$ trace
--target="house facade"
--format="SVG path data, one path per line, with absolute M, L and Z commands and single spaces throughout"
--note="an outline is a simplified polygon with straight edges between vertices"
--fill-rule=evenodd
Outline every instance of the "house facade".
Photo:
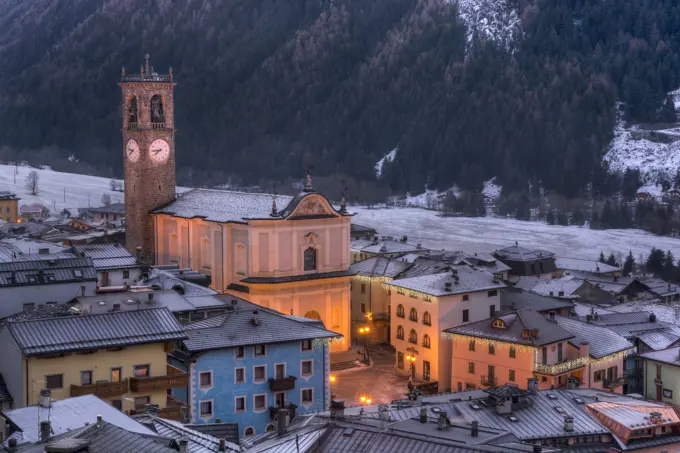
M 260 305 L 287 314 L 292 314 L 323 321 L 325 326 L 342 334 L 344 339 L 333 344 L 333 349 L 340 351 L 349 349 L 350 320 L 349 232 L 351 215 L 342 206 L 337 211 L 324 196 L 314 191 L 309 177 L 304 191 L 295 197 L 196 189 L 187 193 L 168 205 L 154 211 L 156 264 L 176 264 L 183 268 L 190 268 L 211 276 L 211 287 L 220 292 L 226 292 Z
M 102 288 L 113 286 L 120 286 L 131 285 L 137 282 L 141 277 L 142 272 L 141 265 L 133 255 L 129 251 L 119 244 L 88 244 L 74 246 L 70 251 L 78 256 L 91 257 L 97 273 L 97 287 Z
M 9 223 L 16 223 L 18 219 L 19 215 L 18 202 L 20 199 L 14 193 L 7 191 L 0 191 L 0 219 L 1 219 Z
M 643 361 L 644 385 L 644 396 L 649 399 L 676 405 L 680 405 L 680 347 L 674 347 L 664 350 L 644 353 L 639 355 L 639 359 Z
M 0 343 L 9 346 L 0 363 L 0 372 L 13 399 L 15 408 L 39 404 L 40 390 L 49 389 L 54 400 L 77 396 L 92 394 L 108 402 L 117 408 L 132 413 L 143 410 L 146 404 L 156 404 L 160 409 L 160 413 L 169 418 L 180 419 L 180 404 L 168 398 L 167 389 L 187 387 L 189 377 L 183 371 L 168 365 L 167 353 L 173 349 L 173 342 L 186 338 L 181 327 L 169 311 L 162 308 L 92 315 L 80 315 L 10 321 L 0 333 Z
M 442 330 L 487 318 L 500 311 L 500 290 L 505 286 L 488 271 L 466 266 L 452 266 L 445 270 L 437 273 L 396 280 L 387 283 L 390 289 L 391 344 L 396 348 L 397 353 L 395 367 L 396 372 L 409 375 L 415 379 L 430 382 L 437 382 L 439 392 L 450 388 L 452 341 L 441 336 Z
M 288 316 L 241 301 L 223 315 L 184 326 L 189 338 L 183 343 L 189 355 L 188 368 L 190 376 L 189 402 L 191 409 L 191 424 L 213 424 L 218 418 L 221 422 L 238 423 L 241 436 L 247 436 L 275 430 L 278 411 L 284 408 L 289 410 L 291 415 L 328 410 L 330 402 L 329 373 L 330 369 L 329 343 L 339 335 L 325 329 L 320 322 L 297 317 Z

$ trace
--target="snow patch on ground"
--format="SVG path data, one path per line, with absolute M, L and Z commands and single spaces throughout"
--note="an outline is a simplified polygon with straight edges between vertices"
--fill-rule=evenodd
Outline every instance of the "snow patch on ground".
M 484 183 L 484 186 L 482 192 L 485 198 L 493 200 L 497 200 L 500 196 L 501 192 L 501 186 L 496 184 L 496 178 L 492 178 Z
M 538 222 L 521 221 L 512 219 L 488 217 L 473 218 L 463 217 L 440 217 L 437 212 L 415 208 L 398 208 L 372 209 L 352 207 L 352 211 L 357 213 L 352 222 L 375 228 L 382 235 L 388 235 L 396 237 L 407 236 L 412 243 L 420 243 L 425 247 L 434 249 L 461 250 L 469 253 L 480 252 L 489 252 L 512 245 L 517 241 L 522 246 L 529 248 L 550 250 L 558 255 L 586 259 L 596 259 L 601 250 L 607 255 L 612 252 L 626 254 L 631 250 L 636 260 L 641 255 L 646 258 L 652 246 L 665 250 L 671 250 L 675 256 L 680 256 L 680 239 L 658 236 L 636 229 L 591 230 L 585 227 L 549 225 Z
M 386 162 L 392 162 L 395 158 L 397 153 L 398 147 L 395 147 L 395 148 L 378 161 L 375 165 L 376 175 L 379 179 L 382 175 L 383 164 Z
M 17 173 L 15 178 L 15 167 L 11 165 L 0 165 L 0 191 L 9 191 L 15 193 L 20 197 L 19 206 L 26 204 L 39 203 L 44 205 L 54 213 L 58 213 L 67 208 L 73 215 L 77 214 L 77 208 L 96 207 L 101 206 L 101 196 L 105 193 L 110 195 L 112 203 L 124 202 L 124 193 L 119 191 L 111 191 L 110 186 L 110 178 L 59 172 L 51 170 L 48 166 L 41 169 L 24 166 L 16 167 Z M 25 179 L 31 171 L 36 171 L 39 177 L 38 186 L 38 194 L 34 196 L 25 188 Z M 177 188 L 177 192 L 181 193 L 189 189 L 183 188 Z M 123 181 L 117 179 L 118 187 L 123 187 Z
M 670 144 L 654 142 L 644 138 L 635 137 L 643 131 L 637 124 L 627 127 L 624 123 L 622 109 L 620 104 L 617 109 L 617 121 L 614 131 L 614 137 L 606 154 L 603 159 L 608 162 L 612 171 L 623 172 L 626 168 L 637 169 L 649 180 L 657 181 L 661 176 L 671 180 L 680 166 L 680 140 Z M 675 133 L 677 129 L 669 129 L 665 132 Z
M 514 3 L 509 0 L 452 0 L 451 3 L 456 3 L 459 9 L 459 13 L 461 18 L 467 27 L 468 36 L 467 36 L 469 44 L 476 33 L 479 38 L 496 42 L 503 44 L 507 49 L 511 46 L 513 41 L 521 32 L 521 21 Z

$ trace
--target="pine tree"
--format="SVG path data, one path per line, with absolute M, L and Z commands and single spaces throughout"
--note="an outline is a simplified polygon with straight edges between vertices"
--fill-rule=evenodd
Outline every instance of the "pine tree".
M 646 272 L 655 275 L 660 275 L 663 268 L 665 255 L 663 251 L 654 247 L 653 246 L 648 257 L 645 264 L 645 268 Z
M 660 275 L 665 280 L 673 280 L 675 276 L 675 261 L 672 252 L 668 249 L 664 257 L 662 268 Z
M 598 259 L 599 262 L 602 263 L 606 263 L 606 259 L 604 254 L 602 250 Z
M 616 258 L 615 257 L 613 251 L 609 256 L 606 261 L 606 264 L 613 266 L 617 266 Z
M 622 271 L 623 275 L 623 276 L 627 277 L 632 275 L 635 271 L 635 261 L 632 254 L 632 251 L 629 251 L 629 253 L 624 263 Z M 679 264 L 680 266 L 680 261 Z
M 554 225 L 555 223 L 555 218 L 553 210 L 549 210 L 546 215 L 546 223 L 550 225 Z

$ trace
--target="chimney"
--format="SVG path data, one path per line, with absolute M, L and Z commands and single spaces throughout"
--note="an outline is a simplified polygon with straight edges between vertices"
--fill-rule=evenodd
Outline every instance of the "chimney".
M 40 442 L 45 442 L 50 438 L 51 430 L 51 425 L 49 421 L 41 421 L 40 424 Z
M 538 390 L 538 379 L 532 377 L 527 379 L 527 389 L 534 394 L 536 394 Z
M 98 428 L 102 428 L 103 424 L 103 416 L 98 414 L 96 418 L 97 420 L 97 426 Z
M 649 322 L 654 323 L 656 322 L 656 317 L 655 313 L 651 313 L 649 316 Z
M 574 417 L 569 415 L 565 415 L 564 418 L 564 431 L 567 432 L 573 432 L 574 428 L 573 426 L 574 422 Z
M 581 341 L 579 347 L 579 352 L 581 357 L 589 357 L 589 342 L 585 341 Z
M 86 287 L 87 286 L 83 285 L 81 287 L 81 292 L 83 297 L 85 297 L 86 293 Z
M 450 426 L 450 422 L 446 413 L 445 412 L 441 412 L 440 414 L 439 412 L 438 423 L 438 429 L 441 430 L 446 430 Z
M 181 437 L 179 441 L 179 452 L 182 453 L 187 453 L 188 447 L 188 439 L 184 437 Z
M 9 439 L 8 440 L 8 444 L 7 451 L 10 453 L 15 453 L 17 450 L 17 439 L 15 438 L 11 438 Z
M 388 414 L 388 406 L 385 404 L 382 404 L 378 405 L 378 410 L 379 420 L 383 421 L 387 421 L 389 417 Z
M 42 389 L 41 391 L 40 389 L 39 401 L 39 405 L 45 408 L 49 408 L 51 404 L 51 390 L 47 389 Z
M 330 406 L 331 418 L 334 419 L 338 418 L 340 419 L 344 418 L 344 414 L 345 404 L 344 399 L 340 399 L 338 400 L 331 400 Z
M 423 424 L 427 423 L 428 416 L 427 413 L 427 408 L 423 407 L 420 410 L 419 416 L 419 420 L 421 424 Z
M 660 423 L 662 420 L 662 414 L 659 412 L 651 412 L 649 415 L 649 421 L 652 423 Z
M 286 434 L 288 428 L 289 418 L 289 411 L 283 408 L 278 410 L 277 417 L 277 435 L 282 436 Z
M 226 444 L 225 439 L 221 438 L 219 440 L 219 446 L 218 451 L 221 452 L 225 452 L 226 450 Z
M 149 292 L 151 293 L 148 293 L 147 302 L 148 304 L 152 304 L 154 301 L 154 296 L 153 292 Z
M 452 288 L 451 284 L 452 283 L 447 281 L 446 283 L 445 281 L 445 285 L 444 287 L 445 291 L 450 292 Z
M 479 434 L 478 421 L 474 420 L 471 423 L 471 436 L 474 437 L 478 437 Z
M 554 322 L 555 320 L 555 312 L 550 310 L 549 315 L 550 320 Z
M 533 453 L 541 453 L 542 451 L 542 445 L 538 444 L 534 444 L 533 447 Z

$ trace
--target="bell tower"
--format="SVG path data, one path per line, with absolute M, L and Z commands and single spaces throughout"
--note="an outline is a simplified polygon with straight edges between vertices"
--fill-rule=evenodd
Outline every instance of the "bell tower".
M 120 85 L 122 92 L 122 130 L 125 183 L 125 205 L 126 225 L 125 244 L 127 249 L 135 255 L 139 253 L 142 262 L 154 265 L 155 251 L 154 225 L 148 212 L 175 199 L 176 178 L 175 167 L 174 90 L 172 67 L 166 75 L 156 73 L 147 54 L 138 74 L 127 74 L 123 66 Z

